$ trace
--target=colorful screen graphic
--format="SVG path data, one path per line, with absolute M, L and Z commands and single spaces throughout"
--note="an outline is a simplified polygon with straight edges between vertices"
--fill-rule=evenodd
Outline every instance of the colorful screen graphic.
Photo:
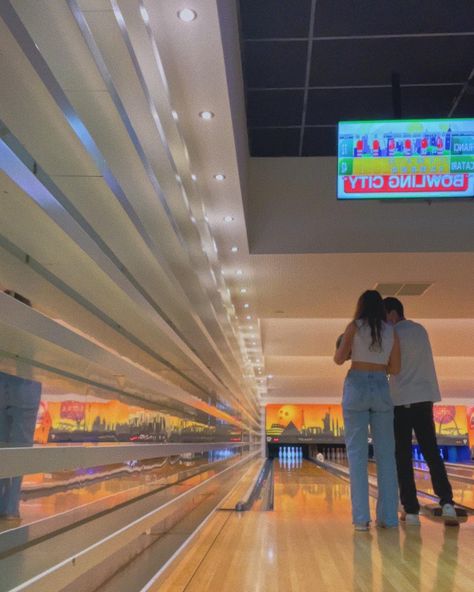
M 344 443 L 344 428 L 341 405 L 301 404 L 303 405 L 266 405 L 266 433 L 268 442 L 281 443 Z
M 465 198 L 474 197 L 474 119 L 442 119 L 438 120 L 397 120 L 354 122 L 340 122 L 338 129 L 338 199 L 400 199 Z

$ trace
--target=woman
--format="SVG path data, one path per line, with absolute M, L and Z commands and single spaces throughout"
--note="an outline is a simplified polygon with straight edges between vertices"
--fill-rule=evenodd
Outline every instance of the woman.
M 388 528 L 398 526 L 398 492 L 395 459 L 393 421 L 393 406 L 390 395 L 387 374 L 397 374 L 400 370 L 400 347 L 398 337 L 391 326 L 385 322 L 385 312 L 381 295 L 376 290 L 369 290 L 360 295 L 354 319 L 347 327 L 337 348 L 334 358 L 336 364 L 341 365 L 351 356 L 352 364 L 344 383 L 342 404 L 345 426 L 345 436 L 350 472 L 352 510 L 353 522 L 356 530 L 368 530 L 370 521 L 368 478 L 368 425 L 372 437 L 377 465 L 378 487 L 378 495 L 376 513 L 377 525 Z

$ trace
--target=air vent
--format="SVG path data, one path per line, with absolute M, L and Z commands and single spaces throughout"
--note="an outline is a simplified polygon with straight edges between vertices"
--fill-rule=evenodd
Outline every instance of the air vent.
M 375 286 L 375 289 L 379 291 L 382 296 L 421 296 L 434 284 L 427 282 L 414 282 L 412 283 L 380 283 Z
M 402 288 L 404 284 L 400 283 L 380 283 L 375 286 L 375 290 L 379 291 L 382 296 L 395 296 Z
M 398 293 L 398 295 L 409 296 L 421 296 L 434 284 L 430 283 L 406 283 L 401 289 Z

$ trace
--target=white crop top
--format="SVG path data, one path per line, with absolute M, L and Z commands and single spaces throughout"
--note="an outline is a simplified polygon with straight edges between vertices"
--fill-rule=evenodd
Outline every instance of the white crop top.
M 387 365 L 388 363 L 394 340 L 394 330 L 392 326 L 382 321 L 382 342 L 381 347 L 377 344 L 371 347 L 372 340 L 370 326 L 366 321 L 356 320 L 357 330 L 353 339 L 351 357 L 353 362 L 366 362 L 378 364 Z

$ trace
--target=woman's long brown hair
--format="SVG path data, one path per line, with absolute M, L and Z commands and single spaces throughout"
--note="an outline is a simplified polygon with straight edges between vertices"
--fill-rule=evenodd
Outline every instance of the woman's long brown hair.
M 382 322 L 386 320 L 386 314 L 382 298 L 379 292 L 375 290 L 366 290 L 359 298 L 357 305 L 356 311 L 354 316 L 354 320 L 363 320 L 367 322 L 370 327 L 372 342 L 369 348 L 371 350 L 380 350 L 382 346 Z

